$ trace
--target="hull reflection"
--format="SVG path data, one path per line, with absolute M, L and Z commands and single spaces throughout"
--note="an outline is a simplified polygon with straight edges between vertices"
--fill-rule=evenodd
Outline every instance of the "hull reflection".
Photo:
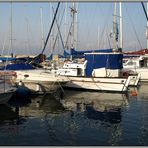
M 64 93 L 66 94 L 65 95 L 64 100 L 61 101 L 64 107 L 70 110 L 76 111 L 78 110 L 85 111 L 87 106 L 92 106 L 94 110 L 102 112 L 107 111 L 114 110 L 112 109 L 117 109 L 123 106 L 127 106 L 128 104 L 128 102 L 126 94 L 122 94 L 102 93 L 95 92 L 73 91 L 68 91 Z

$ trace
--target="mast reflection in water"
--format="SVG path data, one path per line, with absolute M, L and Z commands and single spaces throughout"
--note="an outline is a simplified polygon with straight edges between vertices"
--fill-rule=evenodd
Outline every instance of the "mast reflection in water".
M 7 103 L 2 103 L 0 106 L 0 145 L 48 145 L 50 146 L 55 145 L 59 146 L 60 145 L 76 146 L 89 145 L 97 146 L 104 145 L 148 145 L 148 141 L 146 137 L 148 136 L 148 92 L 141 92 L 147 89 L 142 88 L 142 90 L 139 88 L 137 91 L 138 96 L 131 96 L 130 92 L 126 95 L 124 94 L 112 93 L 85 92 L 79 91 L 72 91 L 66 90 L 64 93 L 64 97 L 60 98 L 61 94 L 57 92 L 56 94 L 50 95 L 31 96 L 23 98 L 21 97 L 14 97 L 10 99 Z

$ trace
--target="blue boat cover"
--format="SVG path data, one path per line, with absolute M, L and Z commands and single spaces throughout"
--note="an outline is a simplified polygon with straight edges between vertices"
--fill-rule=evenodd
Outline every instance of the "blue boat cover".
M 64 58 L 64 56 L 60 54 L 59 53 L 58 58 Z
M 81 58 L 85 57 L 84 54 L 85 53 L 89 53 L 96 52 L 94 53 L 99 52 L 106 52 L 104 53 L 112 52 L 112 49 L 97 49 L 95 50 L 91 49 L 93 50 L 88 50 L 76 51 L 75 49 L 71 48 L 71 55 L 75 58 Z
M 6 66 L 1 67 L 0 70 L 25 70 L 34 69 L 32 65 L 31 64 L 23 63 L 19 63 L 15 64 L 9 64 Z
M 0 60 L 4 62 L 7 61 L 12 61 L 16 60 L 16 58 L 4 57 L 0 57 Z
M 52 60 L 53 56 L 53 54 L 50 55 L 50 56 L 45 59 L 49 60 Z
M 109 53 L 109 54 L 107 53 L 103 53 L 105 54 L 85 54 L 85 60 L 87 60 L 86 72 L 86 76 L 91 78 L 93 69 L 101 68 L 114 69 L 122 69 L 123 65 L 122 64 L 123 54 L 118 53 L 120 54 Z
M 63 56 L 66 58 L 69 58 L 70 57 L 70 53 L 68 53 L 68 52 L 64 50 Z
M 61 58 L 70 58 L 70 54 L 66 51 L 64 49 L 63 55 L 59 54 L 58 57 Z

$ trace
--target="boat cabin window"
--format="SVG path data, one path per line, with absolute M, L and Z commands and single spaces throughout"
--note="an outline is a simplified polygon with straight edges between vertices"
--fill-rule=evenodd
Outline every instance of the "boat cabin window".
M 147 67 L 147 60 L 142 60 L 139 62 L 140 66 L 141 67 Z
M 81 68 L 77 68 L 77 75 L 80 76 L 82 75 L 82 69 Z
M 128 60 L 127 59 L 123 59 L 123 63 L 127 63 Z
M 136 65 L 136 62 L 131 62 L 133 61 L 129 62 L 128 61 L 127 65 Z
M 139 63 L 140 67 L 144 67 L 144 61 L 142 59 Z

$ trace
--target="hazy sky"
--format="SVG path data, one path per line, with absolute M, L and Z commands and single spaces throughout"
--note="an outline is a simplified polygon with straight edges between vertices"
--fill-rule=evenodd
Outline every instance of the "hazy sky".
M 42 49 L 41 38 L 41 15 L 40 10 L 42 7 L 43 27 L 43 31 L 44 39 L 46 39 L 51 23 L 53 11 L 51 6 L 53 6 L 55 10 L 57 3 L 13 3 L 12 6 L 12 50 L 10 46 L 11 32 L 11 18 L 11 3 L 0 3 L 0 53 L 9 53 L 14 52 L 17 54 L 21 53 L 30 54 L 36 54 L 40 53 Z M 113 39 L 109 38 L 109 34 L 113 31 L 113 20 L 114 2 L 98 2 L 94 3 L 90 2 L 83 2 L 77 4 L 78 5 L 77 38 L 77 50 L 81 49 L 83 50 L 88 49 L 92 49 L 109 48 L 113 46 Z M 137 50 L 142 48 L 146 48 L 146 37 L 145 33 L 146 29 L 146 18 L 142 6 L 140 2 L 122 3 L 123 23 L 123 50 Z M 65 9 L 66 4 L 61 2 L 60 7 L 58 14 L 58 22 L 64 42 L 65 42 L 71 24 L 70 9 L 72 3 L 68 3 L 67 9 Z M 53 36 L 51 36 L 46 49 L 44 53 L 50 53 L 53 46 L 53 42 L 57 33 L 57 27 L 55 23 L 54 27 Z M 62 52 L 62 45 L 60 39 L 56 41 L 55 51 Z M 70 45 L 70 38 L 69 40 L 69 47 Z M 63 19 L 61 18 L 63 14 Z

